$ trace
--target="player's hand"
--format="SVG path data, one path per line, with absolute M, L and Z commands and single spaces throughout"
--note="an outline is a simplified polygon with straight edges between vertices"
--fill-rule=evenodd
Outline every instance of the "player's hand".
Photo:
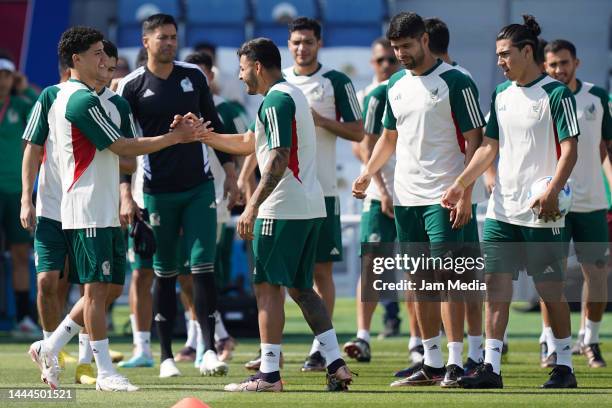
M 31 232 L 33 232 L 36 225 L 36 210 L 31 200 L 21 201 L 20 220 L 21 224 L 23 228 Z
M 174 129 L 184 120 L 191 123 L 202 122 L 203 122 L 203 118 L 200 118 L 196 115 L 191 112 L 186 113 L 188 114 L 182 115 L 178 114 L 174 115 L 173 121 L 170 125 L 170 129 Z
M 352 195 L 356 198 L 363 199 L 367 196 L 365 192 L 371 181 L 371 176 L 367 174 L 362 174 L 353 182 L 352 189 Z
M 450 220 L 453 229 L 459 229 L 466 225 L 470 221 L 472 214 L 472 207 L 471 203 L 462 198 L 457 204 L 450 212 Z
M 223 189 L 224 187 L 224 199 L 228 199 L 227 209 L 230 210 L 241 201 L 241 193 L 237 184 L 237 178 L 235 174 L 230 172 L 229 175 L 227 172 L 225 179 Z
M 134 200 L 130 198 L 124 198 L 120 200 L 120 222 L 122 227 L 125 228 L 132 224 L 135 218 L 142 219 L 142 215 L 140 209 Z
M 389 193 L 385 191 L 382 195 L 381 198 L 381 209 L 383 214 L 392 219 L 394 219 L 394 214 L 393 199 Z
M 491 175 L 487 172 L 486 171 L 483 175 L 485 188 L 488 193 L 488 194 L 492 194 L 492 192 L 495 186 L 495 177 Z
M 323 125 L 326 119 L 322 116 L 315 110 L 312 108 L 311 107 L 311 112 L 314 122 L 315 126 L 319 127 L 323 127 Z
M 454 209 L 463 197 L 465 190 L 460 184 L 455 181 L 444 193 L 441 200 L 441 204 L 443 208 Z
M 251 205 L 247 205 L 244 211 L 239 218 L 237 225 L 237 231 L 240 237 L 245 240 L 254 240 L 254 226 L 258 213 L 258 209 Z
M 542 219 L 546 222 L 551 221 L 555 221 L 562 216 L 561 215 L 558 205 L 558 192 L 551 191 L 548 188 L 541 196 L 535 199 L 532 203 L 530 207 L 532 211 L 537 212 L 538 219 Z

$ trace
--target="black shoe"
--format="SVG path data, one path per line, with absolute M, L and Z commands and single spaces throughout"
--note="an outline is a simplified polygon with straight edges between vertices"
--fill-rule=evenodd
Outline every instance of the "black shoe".
M 383 339 L 391 337 L 396 337 L 400 335 L 400 329 L 399 331 L 401 319 L 397 318 L 393 318 L 385 321 L 384 324 L 384 330 L 378 335 L 378 339 L 382 340 Z
M 414 347 L 409 350 L 410 360 L 414 363 L 422 362 L 424 358 L 424 347 L 422 344 Z
M 599 345 L 599 343 L 594 343 L 592 344 L 583 346 L 582 350 L 582 354 L 586 356 L 588 363 L 589 368 L 603 368 L 607 366 L 605 360 L 603 359 Z
M 484 363 L 482 361 L 478 362 L 468 357 L 468 358 L 464 365 L 464 376 L 470 376 L 474 375 L 478 367 Z
M 404 378 L 409 377 L 423 368 L 423 361 L 415 363 L 413 365 L 407 368 L 398 371 L 393 375 L 396 377 L 400 378 Z
M 487 363 L 484 363 L 477 368 L 473 376 L 465 376 L 458 378 L 457 383 L 460 387 L 468 389 L 480 389 L 503 388 L 503 383 L 501 374 L 494 373 L 492 365 Z
M 553 352 L 545 358 L 546 359 L 541 360 L 541 367 L 544 368 L 552 368 L 556 366 L 557 360 L 557 356 L 556 352 Z
M 446 366 L 446 373 L 443 380 L 439 385 L 443 388 L 458 388 L 457 379 L 464 375 L 464 369 L 454 364 Z
M 577 388 L 577 383 L 576 378 L 570 367 L 562 365 L 556 365 L 550 373 L 550 377 L 548 381 L 542 385 L 542 388 Z
M 300 371 L 306 372 L 317 371 L 326 371 L 326 360 L 319 351 L 318 351 L 307 357 Z
M 439 384 L 444 378 L 446 374 L 446 370 L 444 367 L 438 368 L 434 368 L 423 364 L 421 369 L 410 376 L 406 378 L 400 380 L 394 381 L 391 385 L 392 387 L 399 386 L 430 386 Z
M 359 362 L 370 362 L 371 356 L 370 346 L 368 342 L 360 338 L 356 338 L 346 343 L 343 347 L 343 351 L 351 358 L 355 359 Z

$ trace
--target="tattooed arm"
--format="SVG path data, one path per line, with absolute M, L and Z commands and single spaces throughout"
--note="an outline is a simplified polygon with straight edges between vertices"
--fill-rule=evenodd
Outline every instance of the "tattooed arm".
M 253 195 L 247 204 L 244 211 L 239 220 L 237 226 L 237 231 L 242 238 L 248 240 L 252 240 L 255 220 L 258 214 L 258 210 L 261 205 L 274 190 L 282 178 L 288 165 L 289 160 L 290 148 L 280 147 L 270 151 L 271 157 L 266 166 L 263 170 L 261 179 Z

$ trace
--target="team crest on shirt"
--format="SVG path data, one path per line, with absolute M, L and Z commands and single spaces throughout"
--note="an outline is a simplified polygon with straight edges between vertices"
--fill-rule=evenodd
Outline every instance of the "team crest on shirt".
M 13 109 L 9 109 L 7 113 L 7 119 L 9 123 L 14 124 L 18 122 L 19 121 L 19 117 L 18 113 L 14 110 Z
M 439 91 L 438 88 L 436 88 L 434 89 L 429 91 L 429 96 L 431 100 L 431 101 L 436 102 L 439 100 L 438 93 L 439 95 Z
M 540 118 L 542 109 L 542 105 L 539 100 L 538 102 L 532 104 L 529 108 L 528 113 L 528 117 L 533 118 Z
M 596 119 L 596 108 L 594 103 L 592 103 L 592 104 L 586 107 L 584 111 L 584 118 L 587 120 L 592 121 Z
M 188 77 L 185 77 L 180 83 L 181 86 L 183 90 L 183 92 L 193 92 L 194 88 L 192 83 Z
M 322 85 L 318 86 L 317 86 L 311 91 L 310 95 L 312 100 L 320 101 L 323 100 L 324 96 L 324 86 Z
M 107 260 L 102 263 L 102 269 L 103 275 L 107 276 L 110 275 L 111 269 L 110 262 Z

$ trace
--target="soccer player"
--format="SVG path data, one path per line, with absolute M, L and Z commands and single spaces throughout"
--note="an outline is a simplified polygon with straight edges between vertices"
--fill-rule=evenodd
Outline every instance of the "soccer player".
M 377 39 L 372 48 L 372 60 L 378 84 L 366 94 L 363 103 L 364 140 L 360 144 L 362 162 L 367 163 L 376 142 L 381 133 L 383 112 L 386 105 L 386 93 L 388 78 L 398 70 L 398 62 L 394 54 L 389 41 L 385 38 Z M 374 242 L 394 242 L 396 238 L 396 232 L 393 217 L 393 175 L 395 164 L 394 155 L 374 177 L 374 182 L 368 189 L 368 194 L 363 206 L 360 229 L 361 243 Z M 376 307 L 376 300 L 362 301 L 361 277 L 357 283 L 356 296 L 357 322 L 357 333 L 355 338 L 344 344 L 343 351 L 350 357 L 362 362 L 369 362 L 371 358 L 370 345 L 370 328 L 372 316 Z M 411 338 L 415 334 L 411 329 Z
M 583 290 L 584 297 L 581 324 L 582 338 L 579 337 L 581 352 L 587 359 L 588 367 L 599 368 L 607 366 L 600 350 L 599 329 L 606 306 L 608 261 L 606 254 L 609 239 L 606 219 L 607 203 L 600 163 L 601 159 L 606 157 L 601 148 L 612 139 L 612 119 L 609 106 L 610 98 L 605 90 L 590 83 L 577 79 L 576 72 L 580 65 L 575 46 L 567 40 L 559 39 L 548 43 L 544 50 L 546 72 L 552 77 L 563 83 L 573 92 L 576 103 L 576 112 L 580 134 L 580 143 L 578 143 L 578 160 L 571 174 L 573 193 L 573 201 L 571 211 L 565 216 L 565 231 L 567 240 L 573 239 L 584 277 Z M 552 332 L 549 314 L 543 303 L 544 332 L 549 343 Z M 543 363 L 554 363 L 554 356 L 551 361 L 545 358 Z M 541 339 L 540 343 L 546 346 L 547 342 Z
M 283 387 L 280 376 L 279 365 L 284 317 L 284 286 L 300 308 L 305 319 L 320 342 L 327 359 L 327 382 L 329 391 L 347 390 L 352 380 L 351 374 L 341 357 L 335 331 L 324 303 L 312 287 L 317 237 L 322 220 L 326 215 L 322 189 L 317 179 L 315 127 L 307 100 L 298 88 L 283 79 L 280 52 L 270 39 L 258 38 L 244 43 L 238 51 L 240 59 L 240 79 L 245 82 L 249 95 L 259 94 L 265 96 L 255 121 L 246 133 L 235 135 L 215 135 L 204 140 L 211 146 L 233 154 L 248 155 L 255 151 L 262 178 L 238 222 L 237 231 L 243 239 L 252 240 L 256 265 L 253 275 L 261 340 L 261 365 L 258 373 L 241 383 L 228 385 L 224 388 L 229 391 L 281 391 Z
M 554 337 L 554 349 L 557 353 L 557 363 L 543 388 L 574 388 L 578 385 L 572 369 L 570 316 L 568 305 L 562 293 L 563 273 L 562 251 L 548 248 L 555 243 L 562 245 L 564 220 L 560 215 L 557 197 L 572 172 L 577 156 L 577 138 L 579 131 L 572 92 L 563 84 L 542 73 L 535 57 L 540 29 L 533 16 L 523 15 L 524 24 L 511 24 L 502 28 L 496 39 L 496 51 L 499 65 L 508 81 L 497 86 L 492 98 L 490 118 L 486 128 L 484 141 L 471 162 L 445 193 L 442 202 L 445 207 L 453 207 L 464 194 L 465 188 L 476 180 L 499 154 L 499 160 L 495 188 L 489 202 L 484 229 L 486 281 L 487 285 L 485 363 L 478 368 L 473 376 L 460 378 L 458 384 L 465 388 L 502 388 L 501 361 L 502 339 L 508 320 L 513 275 L 524 262 L 528 273 L 533 276 L 536 288 L 546 304 Z M 538 179 L 551 176 L 552 180 L 540 197 L 529 197 L 530 186 Z M 516 242 L 521 243 L 549 243 L 547 247 L 529 248 L 517 255 Z M 503 252 L 513 252 L 508 256 L 503 256 Z
M 204 335 L 205 349 L 201 373 L 205 375 L 226 375 L 228 367 L 225 363 L 218 361 L 214 341 L 216 294 L 214 270 L 216 236 L 216 207 L 214 186 L 207 147 L 195 144 L 175 146 L 144 157 L 144 201 L 157 244 L 157 249 L 153 257 L 153 269 L 156 277 L 153 286 L 153 309 L 161 345 L 160 378 L 180 375 L 174 360 L 171 345 L 177 302 L 175 287 L 178 273 L 192 273 L 195 313 Z M 143 21 L 143 43 L 148 55 L 146 65 L 135 70 L 120 82 L 117 93 L 128 100 L 136 119 L 145 135 L 158 134 L 166 131 L 175 114 L 191 111 L 211 121 L 213 129 L 222 129 L 205 76 L 196 65 L 175 61 L 177 46 L 177 25 L 172 15 L 156 14 Z M 177 269 L 177 245 L 181 228 L 191 269 Z M 226 173 L 226 186 L 234 186 L 236 178 L 234 164 L 229 156 L 220 152 L 218 156 Z M 131 281 L 139 291 L 142 286 L 149 291 L 148 282 Z M 147 327 L 138 322 L 138 332 L 147 332 Z M 232 188 L 231 194 L 235 197 L 238 188 Z M 130 183 L 130 179 L 124 179 L 123 183 Z
M 478 106 L 478 91 L 470 78 L 446 63 L 433 57 L 429 48 L 429 38 L 422 18 L 416 14 L 403 12 L 393 17 L 387 35 L 398 59 L 405 68 L 392 76 L 387 86 L 387 103 L 383 123 L 384 128 L 365 169 L 353 184 L 353 194 L 358 198 L 363 198 L 374 174 L 384 165 L 394 152 L 400 157 L 395 169 L 394 186 L 394 206 L 395 222 L 399 242 L 429 242 L 431 257 L 438 257 L 447 252 L 448 244 L 462 242 L 462 228 L 469 220 L 471 213 L 471 185 L 464 200 L 452 211 L 441 207 L 439 201 L 445 189 L 449 187 L 470 160 L 481 140 L 481 129 L 484 124 L 484 118 Z M 442 303 L 423 299 L 423 294 L 417 294 L 416 301 L 417 318 L 424 344 L 424 360 L 421 367 L 408 377 L 394 382 L 391 386 L 440 384 L 445 387 L 455 387 L 457 379 L 462 374 L 463 320 L 463 302 L 451 301 Z M 449 357 L 446 369 L 442 360 L 440 330 L 443 319 L 448 341 Z M 441 307 L 446 309 L 441 317 Z
M 464 365 L 465 372 L 470 374 L 483 359 L 482 301 L 474 300 L 465 303 L 465 320 L 467 324 L 467 332 L 468 348 L 467 359 Z M 453 66 L 457 70 L 472 78 L 471 73 L 456 62 L 450 57 L 448 50 L 450 39 L 450 33 L 446 24 L 438 18 L 429 18 L 424 20 L 427 33 L 429 34 L 429 48 L 434 56 Z M 470 220 L 463 228 L 464 242 L 471 243 L 472 247 L 467 247 L 468 255 L 474 258 L 480 256 L 480 251 L 476 250 L 479 243 L 478 227 L 476 217 L 477 204 L 486 200 L 485 188 L 480 177 L 475 183 L 472 192 L 472 212 Z M 494 169 L 488 168 L 484 175 L 490 179 L 489 184 L 494 181 Z
M 138 389 L 114 369 L 109 352 L 105 321 L 109 286 L 115 275 L 123 274 L 125 251 L 122 234 L 119 227 L 119 187 L 116 181 L 119 176 L 119 155 L 131 156 L 153 152 L 178 143 L 189 143 L 200 139 L 206 128 L 182 120 L 172 132 L 158 137 L 129 139 L 122 137 L 120 129 L 109 119 L 94 90 L 99 69 L 105 62 L 101 32 L 87 27 L 72 27 L 62 34 L 58 48 L 59 57 L 71 69 L 71 80 L 45 89 L 35 104 L 25 136 L 26 140 L 41 145 L 40 140 L 50 134 L 54 140 L 53 160 L 57 160 L 61 184 L 61 227 L 65 234 L 73 264 L 80 283 L 85 285 L 84 295 L 74 306 L 70 313 L 48 339 L 35 342 L 30 347 L 29 353 L 42 372 L 41 379 L 54 389 L 59 386 L 59 368 L 57 358 L 59 350 L 85 326 L 87 331 L 98 370 L 95 388 L 106 391 L 134 391 Z M 30 174 L 23 174 L 23 178 L 34 177 Z
M 30 234 L 19 223 L 21 189 L 20 172 L 23 154 L 21 136 L 26 126 L 28 112 L 32 106 L 32 101 L 21 96 L 11 95 L 16 75 L 15 65 L 9 55 L 2 52 L 0 56 L 0 135 L 0 201 L 0 228 L 5 238 L 11 254 L 12 265 L 12 280 L 16 303 L 16 314 L 17 326 L 13 333 L 16 337 L 40 338 L 40 329 L 33 320 L 29 297 L 30 287 L 29 255 L 30 245 Z
M 288 82 L 298 87 L 306 96 L 315 122 L 317 137 L 317 175 L 324 192 L 327 217 L 321 228 L 317 245 L 314 279 L 315 290 L 323 299 L 330 316 L 334 316 L 335 288 L 333 280 L 333 262 L 342 261 L 342 244 L 340 216 L 340 205 L 337 187 L 336 164 L 336 143 L 337 137 L 359 142 L 363 139 L 363 128 L 360 109 L 352 82 L 345 74 L 322 65 L 318 59 L 318 52 L 322 45 L 321 26 L 317 21 L 301 16 L 289 24 L 289 34 L 288 47 L 294 61 L 293 66 L 283 70 L 284 76 Z M 301 371 L 321 371 L 325 369 L 326 356 L 315 338 Z

